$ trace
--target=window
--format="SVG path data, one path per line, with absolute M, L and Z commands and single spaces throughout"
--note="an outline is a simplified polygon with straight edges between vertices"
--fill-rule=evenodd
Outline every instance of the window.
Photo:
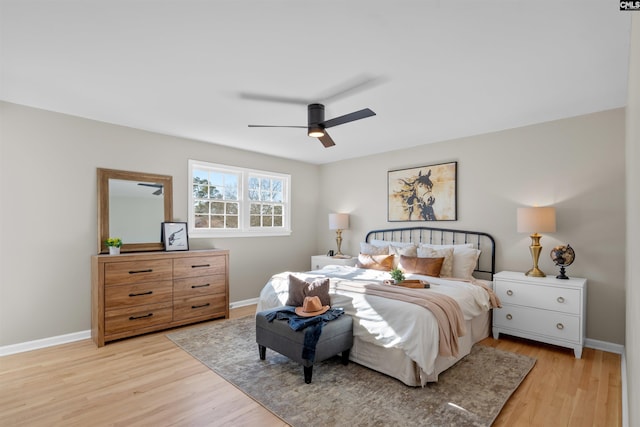
M 189 221 L 189 232 L 192 237 L 229 237 L 233 236 L 282 235 L 290 235 L 290 175 L 190 160 L 189 165 L 190 186 Z

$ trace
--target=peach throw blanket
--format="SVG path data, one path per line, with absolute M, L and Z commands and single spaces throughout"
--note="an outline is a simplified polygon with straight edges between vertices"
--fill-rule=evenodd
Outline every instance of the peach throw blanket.
M 402 301 L 419 305 L 431 311 L 437 320 L 439 332 L 439 355 L 457 357 L 459 352 L 458 337 L 466 335 L 464 315 L 458 303 L 451 297 L 424 289 L 415 289 L 398 286 L 346 281 L 341 281 L 336 284 L 336 290 L 359 293 L 383 297 Z

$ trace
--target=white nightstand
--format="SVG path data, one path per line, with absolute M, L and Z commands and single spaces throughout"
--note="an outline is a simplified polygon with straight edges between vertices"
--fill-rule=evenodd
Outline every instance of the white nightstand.
M 584 343 L 586 320 L 586 279 L 578 278 L 571 278 L 567 280 L 557 279 L 553 276 L 540 278 L 527 276 L 523 273 L 505 271 L 494 275 L 494 289 L 502 304 L 502 308 L 493 310 L 493 335 L 496 340 L 501 333 L 544 342 L 573 349 L 576 358 L 581 358 Z
M 327 265 L 333 265 L 356 266 L 357 258 L 352 257 L 344 258 L 340 258 L 332 257 L 325 255 L 316 255 L 311 257 L 311 270 L 317 270 L 322 268 Z

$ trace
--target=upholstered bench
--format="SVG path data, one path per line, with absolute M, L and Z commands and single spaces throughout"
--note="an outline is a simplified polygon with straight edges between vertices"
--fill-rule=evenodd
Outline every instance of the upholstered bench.
M 304 379 L 307 384 L 311 383 L 314 363 L 320 362 L 341 353 L 341 358 L 344 365 L 348 364 L 350 350 L 353 344 L 352 318 L 345 314 L 326 323 L 323 327 L 318 341 L 316 345 L 315 360 L 311 361 L 302 358 L 305 330 L 295 331 L 288 325 L 288 321 L 276 319 L 269 323 L 265 317 L 267 313 L 281 309 L 277 308 L 256 313 L 256 339 L 259 349 L 259 358 L 265 361 L 267 348 L 279 353 L 302 365 L 304 369 Z

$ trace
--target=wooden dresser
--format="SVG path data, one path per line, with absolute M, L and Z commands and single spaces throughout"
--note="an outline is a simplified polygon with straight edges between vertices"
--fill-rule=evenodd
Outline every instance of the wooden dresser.
M 195 250 L 182 252 L 155 252 L 129 253 L 118 255 L 98 255 L 92 257 L 92 337 L 97 346 L 103 346 L 106 342 L 205 320 L 229 316 L 228 260 L 229 256 L 228 250 Z

